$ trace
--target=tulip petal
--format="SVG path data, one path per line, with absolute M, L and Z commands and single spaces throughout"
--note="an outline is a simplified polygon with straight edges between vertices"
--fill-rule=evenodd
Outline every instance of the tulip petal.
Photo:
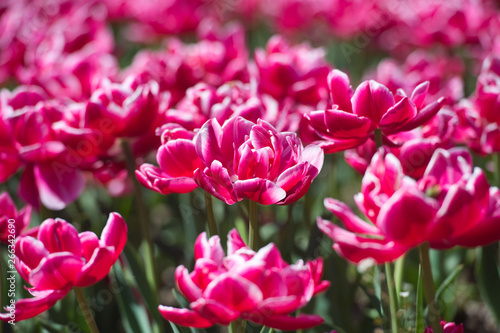
M 359 116 L 366 117 L 376 124 L 378 124 L 383 116 L 395 103 L 394 97 L 388 88 L 383 85 L 372 80 L 368 80 L 360 84 L 356 90 L 351 100 L 353 107 L 353 113 Z
M 85 182 L 82 173 L 77 169 L 68 167 L 57 161 L 52 161 L 54 162 L 35 165 L 34 170 L 34 176 L 37 187 L 40 193 L 40 199 L 47 208 L 54 210 L 60 210 L 66 207 L 66 205 L 76 200 L 83 190 L 85 185 Z
M 108 218 L 106 225 L 103 230 L 101 234 L 101 242 L 103 246 L 110 247 L 114 247 L 114 256 L 116 260 L 123 250 L 127 241 L 127 232 L 128 228 L 126 223 L 120 214 L 116 213 L 111 213 Z
M 261 179 L 255 178 L 253 179 L 237 181 L 234 184 L 234 188 L 237 194 L 238 198 L 242 199 L 247 198 L 253 201 L 255 201 L 263 205 L 270 205 L 278 202 L 282 200 L 286 197 L 286 192 L 281 188 L 271 181 L 266 179 Z
M 43 243 L 48 251 L 52 253 L 65 251 L 73 253 L 77 256 L 81 256 L 82 250 L 80 241 L 77 229 L 71 224 L 62 219 L 56 218 L 58 219 L 47 219 L 41 224 L 38 235 L 38 239 Z
M 187 327 L 200 328 L 207 328 L 213 326 L 215 323 L 208 320 L 197 313 L 191 310 L 186 309 L 182 309 L 160 305 L 159 305 L 158 309 L 161 314 L 165 319 L 174 323 L 175 324 Z
M 76 277 L 79 273 L 84 265 L 82 258 L 68 252 L 51 253 L 49 256 L 42 259 L 38 267 L 32 270 L 29 281 L 35 288 L 40 290 L 55 289 L 62 289 L 72 285 Z
M 177 266 L 175 273 L 175 278 L 176 284 L 181 293 L 184 295 L 189 302 L 193 302 L 198 299 L 202 297 L 202 291 L 193 281 L 187 270 L 184 266 Z
M 211 321 L 223 325 L 228 325 L 234 320 L 240 317 L 241 313 L 227 307 L 221 303 L 213 300 L 209 300 L 202 298 L 190 304 L 191 308 L 195 311 L 201 314 L 202 316 Z
M 28 236 L 19 237 L 15 245 L 15 251 L 16 255 L 20 261 L 24 262 L 31 270 L 37 267 L 42 259 L 50 254 L 42 242 L 32 237 Z
M 330 90 L 333 105 L 337 105 L 340 110 L 352 113 L 351 99 L 353 92 L 348 75 L 338 70 L 334 69 L 329 74 L 327 78 Z
M 347 229 L 353 232 L 358 233 L 367 234 L 380 235 L 380 230 L 375 226 L 363 220 L 354 214 L 350 208 L 344 203 L 340 201 L 336 200 L 332 198 L 327 198 L 324 200 L 324 204 L 327 209 L 338 217 L 344 224 Z
M 314 327 L 323 323 L 324 321 L 322 317 L 315 315 L 300 314 L 300 315 L 296 317 L 281 315 L 264 316 L 261 322 L 256 320 L 253 318 L 249 318 L 249 320 L 268 327 L 283 330 L 287 330 L 308 329 Z
M 70 290 L 71 289 L 66 289 L 62 290 L 48 290 L 35 293 L 36 297 L 17 300 L 15 304 L 15 310 L 11 313 L 9 307 L 5 307 L 6 313 L 0 313 L 0 320 L 8 322 L 15 319 L 16 322 L 34 317 L 49 309 L 59 300 L 65 297 Z
M 241 312 L 248 312 L 254 310 L 263 299 L 262 291 L 255 284 L 244 278 L 239 276 L 228 274 L 223 274 L 212 281 L 203 292 L 204 298 L 216 301 L 233 310 Z
M 116 260 L 115 256 L 115 252 L 113 247 L 102 247 L 95 250 L 91 258 L 81 269 L 80 273 L 76 276 L 74 285 L 78 287 L 85 287 L 90 286 L 96 283 L 102 279 L 107 276 L 112 266 Z

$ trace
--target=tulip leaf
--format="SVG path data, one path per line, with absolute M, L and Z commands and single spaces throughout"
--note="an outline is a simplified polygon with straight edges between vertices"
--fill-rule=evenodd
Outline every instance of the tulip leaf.
M 491 245 L 477 249 L 477 257 L 475 271 L 478 289 L 484 301 L 488 306 L 494 315 L 497 322 L 500 322 L 500 298 L 497 296 L 500 295 L 500 275 L 497 267 L 498 263 L 497 253 L 498 249 L 495 245 Z
M 440 300 L 442 296 L 442 294 L 446 291 L 456 278 L 463 269 L 464 266 L 461 264 L 456 267 L 452 272 L 443 282 L 438 288 L 436 292 L 436 300 Z
M 67 327 L 64 325 L 58 324 L 41 317 L 40 318 L 39 316 L 38 321 L 43 328 L 45 330 L 46 330 L 51 333 L 63 333 L 69 331 L 65 329 Z
M 423 267 L 419 266 L 418 278 L 416 294 L 416 323 L 415 332 L 423 332 L 424 330 L 424 314 L 423 297 L 424 299 L 423 290 L 423 283 L 422 268 Z
M 260 332 L 261 333 L 271 333 L 273 332 L 273 328 L 268 328 L 270 327 L 263 326 Z
M 133 247 L 128 242 L 124 249 L 124 254 L 134 277 L 137 286 L 143 298 L 148 309 L 149 313 L 151 313 L 155 320 L 159 322 L 161 321 L 161 317 L 157 309 L 158 305 L 158 302 L 155 298 L 146 277 L 144 269 L 139 262 L 139 258 L 137 253 Z
M 150 333 L 152 332 L 146 310 L 142 306 L 138 304 L 134 297 L 129 285 L 125 279 L 124 273 L 119 264 L 114 265 L 113 272 L 114 279 L 117 286 L 113 289 L 117 290 L 115 294 L 118 306 L 126 333 L 127 332 L 134 333 L 138 332 L 145 333 Z

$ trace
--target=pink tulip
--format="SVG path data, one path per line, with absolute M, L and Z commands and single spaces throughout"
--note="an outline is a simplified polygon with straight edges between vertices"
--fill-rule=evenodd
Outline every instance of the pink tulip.
M 4 109 L 1 111 L 8 130 L 8 134 L 16 147 L 18 158 L 25 166 L 20 182 L 19 193 L 22 198 L 38 210 L 42 202 L 48 209 L 61 210 L 69 203 L 75 200 L 84 188 L 84 180 L 80 171 L 68 156 L 68 149 L 60 139 L 54 129 L 54 124 L 62 119 L 63 115 L 64 103 L 59 101 L 45 99 L 45 95 L 40 88 L 21 86 L 12 92 L 2 91 L 1 99 Z
M 137 178 L 142 185 L 148 188 L 164 195 L 172 193 L 187 193 L 192 191 L 198 187 L 194 179 L 194 172 L 199 168 L 204 169 L 205 167 L 198 155 L 193 140 L 193 133 L 179 127 L 169 127 L 164 129 L 162 136 L 163 143 L 157 151 L 157 159 L 159 167 L 146 163 L 142 164 L 136 172 Z
M 416 182 L 403 174 L 401 165 L 394 155 L 384 153 L 382 149 L 374 157 L 363 179 L 361 193 L 354 197 L 358 207 L 369 219 L 371 223 L 366 222 L 355 215 L 346 204 L 334 199 L 325 199 L 325 206 L 343 222 L 345 229 L 319 218 L 317 226 L 335 242 L 334 247 L 338 252 L 349 260 L 356 263 L 371 257 L 378 263 L 393 261 L 413 247 L 428 241 L 432 248 L 441 249 L 456 246 L 474 247 L 487 245 L 499 239 L 500 203 L 500 192 L 496 187 L 490 187 L 482 170 L 471 166 L 471 157 L 465 149 L 454 148 L 447 151 L 440 149 L 436 150 L 422 178 Z
M 269 94 L 277 100 L 281 101 L 288 97 L 292 99 L 297 103 L 315 106 L 322 101 L 326 101 L 328 96 L 327 77 L 331 66 L 326 62 L 324 49 L 313 49 L 308 44 L 303 44 L 292 46 L 281 36 L 273 36 L 268 42 L 265 50 L 257 49 L 255 53 L 255 63 L 259 72 L 259 88 L 262 93 Z
M 7 192 L 0 193 L 0 242 L 13 245 L 17 236 L 24 234 L 30 223 L 32 207 L 27 205 L 18 211 L 13 201 Z
M 35 316 L 45 311 L 61 299 L 74 287 L 85 287 L 95 284 L 106 276 L 124 248 L 127 238 L 127 225 L 121 216 L 116 213 L 111 213 L 100 239 L 92 232 L 88 231 L 79 233 L 74 226 L 61 219 L 47 219 L 40 226 L 37 237 L 25 236 L 18 237 L 15 247 L 16 258 L 15 265 L 20 275 L 33 287 L 29 289 L 34 298 L 20 300 L 16 302 L 15 313 L 15 321 L 24 320 Z M 0 314 L 0 319 L 6 321 L 12 320 L 8 312 Z
M 265 205 L 274 204 L 289 204 L 297 200 L 307 192 L 312 181 L 318 174 L 323 164 L 323 153 L 317 145 L 310 145 L 304 148 L 295 133 L 286 132 L 280 133 L 269 124 L 260 120 L 256 124 L 237 116 L 225 122 L 222 126 L 214 119 L 207 121 L 196 135 L 194 139 L 196 151 L 206 168 L 201 168 L 195 171 L 194 177 L 199 186 L 209 193 L 228 204 L 233 204 L 246 198 Z
M 443 329 L 443 333 L 462 333 L 464 332 L 463 328 L 463 324 L 460 324 L 458 325 L 452 322 L 446 323 L 448 322 L 442 321 L 441 320 L 441 325 Z M 425 329 L 423 333 L 433 333 L 433 329 L 430 327 L 429 327 Z
M 255 252 L 245 245 L 235 228 L 228 235 L 228 255 L 225 256 L 218 235 L 207 239 L 206 233 L 200 234 L 195 243 L 195 257 L 196 261 L 194 271 L 190 273 L 184 266 L 177 267 L 175 276 L 177 287 L 190 303 L 190 309 L 181 309 L 160 305 L 159 310 L 165 319 L 183 326 L 205 328 L 216 324 L 227 325 L 240 318 L 249 320 L 258 324 L 282 330 L 305 329 L 321 324 L 323 320 L 320 316 L 302 314 L 296 317 L 290 316 L 292 312 L 306 305 L 314 295 L 325 290 L 330 284 L 326 281 L 320 281 L 323 266 L 321 258 L 305 264 L 301 261 L 289 266 L 281 257 L 279 251 L 273 243 Z
M 318 143 L 327 153 L 331 153 L 356 147 L 365 142 L 372 136 L 375 129 L 380 129 L 385 141 L 389 141 L 387 135 L 411 130 L 426 123 L 437 113 L 444 103 L 445 99 L 441 98 L 437 101 L 427 105 L 423 105 L 429 86 L 428 81 L 418 85 L 413 91 L 410 97 L 406 96 L 402 90 L 395 94 L 391 93 L 387 87 L 372 80 L 364 81 L 353 93 L 348 76 L 341 71 L 333 70 L 328 78 L 333 105 L 331 109 L 311 112 L 306 115 L 310 125 L 319 137 Z

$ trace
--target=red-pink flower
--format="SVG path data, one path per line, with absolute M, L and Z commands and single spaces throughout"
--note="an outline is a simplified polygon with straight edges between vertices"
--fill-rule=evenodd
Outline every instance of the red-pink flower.
M 136 176 L 140 183 L 146 187 L 164 195 L 172 193 L 187 193 L 192 191 L 198 187 L 193 177 L 196 170 L 200 168 L 204 170 L 205 166 L 199 157 L 194 144 L 193 139 L 194 133 L 186 130 L 178 126 L 170 126 L 163 128 L 162 139 L 162 144 L 159 148 L 156 155 L 159 167 L 146 163 L 142 164 L 136 172 Z
M 206 167 L 196 170 L 194 177 L 199 186 L 217 198 L 229 204 L 233 204 L 246 198 L 265 205 L 274 204 L 289 204 L 301 198 L 307 191 L 312 181 L 318 174 L 323 164 L 324 154 L 317 145 L 309 145 L 305 149 L 295 133 L 287 132 L 280 133 L 269 124 L 260 120 L 256 124 L 237 116 L 225 122 L 222 126 L 214 119 L 207 121 L 196 135 L 194 139 L 197 154 Z
M 426 81 L 417 86 L 408 98 L 402 90 L 394 94 L 385 86 L 372 80 L 364 81 L 353 93 L 348 76 L 341 71 L 333 70 L 328 77 L 333 105 L 331 109 L 311 112 L 306 115 L 310 125 L 315 131 L 319 138 L 317 142 L 327 153 L 331 153 L 359 146 L 371 137 L 375 129 L 380 129 L 386 142 L 391 142 L 387 139 L 387 135 L 411 130 L 424 124 L 436 114 L 444 103 L 444 97 L 427 105 L 423 104 L 430 84 Z
M 225 256 L 218 235 L 207 239 L 206 233 L 200 234 L 195 243 L 195 268 L 190 274 L 184 266 L 177 267 L 175 276 L 177 287 L 190 303 L 190 309 L 181 309 L 160 305 L 159 310 L 166 319 L 182 326 L 201 328 L 209 327 L 216 324 L 228 325 L 233 321 L 240 318 L 249 320 L 261 325 L 284 330 L 311 328 L 322 323 L 323 319 L 319 316 L 302 314 L 296 317 L 290 316 L 292 312 L 306 305 L 314 295 L 325 290 L 330 284 L 326 281 L 321 281 L 323 262 L 319 259 L 305 263 L 300 260 L 295 264 L 289 265 L 282 259 L 278 249 L 272 243 L 255 252 L 245 245 L 237 232 L 234 228 L 228 235 L 228 255 Z
M 259 88 L 261 92 L 270 95 L 279 101 L 282 101 L 286 98 L 290 98 L 297 103 L 317 106 L 319 102 L 327 100 L 328 92 L 327 77 L 331 67 L 326 61 L 324 50 L 319 48 L 315 49 L 306 44 L 302 44 L 291 47 L 283 37 L 277 35 L 272 37 L 268 42 L 265 50 L 261 49 L 257 49 L 255 53 L 255 63 L 259 72 Z
M 393 261 L 411 248 L 425 242 L 429 242 L 432 248 L 442 249 L 457 246 L 473 247 L 486 245 L 499 239 L 500 221 L 500 191 L 495 187 L 490 187 L 482 170 L 471 166 L 471 157 L 465 149 L 454 148 L 447 151 L 439 148 L 434 154 L 422 178 L 417 182 L 403 174 L 401 165 L 394 155 L 384 153 L 382 149 L 374 157 L 362 181 L 361 193 L 355 196 L 355 200 L 360 210 L 369 218 L 370 222 L 366 222 L 355 215 L 347 205 L 335 199 L 325 199 L 325 206 L 343 222 L 346 230 L 318 217 L 318 227 L 335 241 L 334 247 L 338 252 L 349 260 L 358 263 L 363 259 L 372 258 L 378 263 Z
M 452 322 L 446 323 L 448 322 L 442 321 L 440 323 L 443 329 L 443 333 L 462 333 L 464 332 L 463 328 L 463 324 L 460 324 L 458 325 Z M 432 333 L 434 332 L 432 328 L 430 327 L 429 327 L 425 329 L 423 333 Z
M 24 320 L 35 316 L 48 309 L 61 299 L 74 287 L 86 287 L 94 284 L 106 276 L 124 248 L 127 238 L 127 225 L 121 216 L 116 213 L 111 213 L 100 239 L 92 232 L 88 231 L 79 233 L 74 226 L 61 219 L 47 219 L 41 224 L 36 238 L 31 236 L 20 236 L 15 245 L 16 260 L 15 265 L 18 272 L 33 288 L 27 289 L 36 297 L 17 301 L 15 308 L 15 321 Z M 10 313 L 1 313 L 0 319 L 6 321 L 11 320 Z
M 19 212 L 7 191 L 0 194 L 0 242 L 6 243 L 12 245 L 17 237 L 25 232 L 30 223 L 32 207 L 28 205 L 24 206 Z
M 64 103 L 56 100 L 46 100 L 43 92 L 40 88 L 21 86 L 12 92 L 2 91 L 0 98 L 2 105 L 1 114 L 7 127 L 8 133 L 17 151 L 17 159 L 23 163 L 25 167 L 20 181 L 19 192 L 20 196 L 31 205 L 38 209 L 41 202 L 48 208 L 55 210 L 63 209 L 69 203 L 76 199 L 84 188 L 84 179 L 79 169 L 72 162 L 68 156 L 69 152 L 65 144 L 61 141 L 53 127 L 55 123 L 63 118 Z

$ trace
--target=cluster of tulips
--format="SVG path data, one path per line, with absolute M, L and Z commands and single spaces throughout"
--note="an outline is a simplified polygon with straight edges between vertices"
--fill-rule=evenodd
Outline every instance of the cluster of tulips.
M 221 324 L 233 332 L 255 329 L 343 331 L 341 327 L 307 305 L 318 295 L 336 286 L 325 273 L 327 258 L 294 256 L 295 264 L 283 259 L 283 237 L 296 238 L 287 226 L 265 246 L 262 227 L 265 214 L 289 206 L 287 224 L 296 219 L 293 208 L 310 199 L 312 187 L 324 186 L 322 173 L 341 170 L 339 156 L 361 177 L 360 192 L 353 197 L 359 213 L 353 212 L 352 201 L 321 197 L 325 207 L 315 221 L 302 221 L 325 235 L 338 256 L 359 267 L 358 277 L 367 266 L 383 272 L 385 297 L 377 297 L 382 324 L 393 333 L 406 332 L 401 315 L 401 279 L 395 279 L 397 269 L 411 253 L 419 251 L 415 318 L 409 329 L 418 332 L 463 333 L 463 324 L 443 320 L 443 309 L 438 307 L 430 255 L 456 247 L 481 248 L 500 241 L 500 189 L 500 158 L 500 3 L 492 0 L 469 1 L 311 0 L 248 1 L 206 0 L 140 2 L 125 0 L 11 0 L 0 4 L 0 187 L 0 240 L 14 257 L 14 265 L 32 297 L 18 299 L 0 315 L 2 321 L 13 324 L 41 315 L 73 291 L 83 311 L 89 313 L 83 288 L 111 281 L 108 275 L 116 263 L 119 279 L 130 263 L 123 250 L 135 251 L 126 230 L 139 230 L 145 286 L 133 291 L 138 302 L 146 303 L 152 332 L 159 333 L 164 324 L 156 319 L 159 314 L 178 332 L 177 325 L 201 330 Z M 203 230 L 194 243 L 194 262 L 174 260 L 160 273 L 160 250 L 151 237 L 150 196 L 188 196 L 193 192 L 204 192 L 206 212 L 194 229 Z M 67 216 L 90 187 L 106 193 L 107 198 L 135 198 L 131 218 L 112 211 L 99 237 L 91 229 L 55 216 Z M 158 278 L 167 272 L 174 279 L 181 308 L 156 299 L 161 286 Z M 225 211 L 237 205 L 242 217 L 219 220 L 212 199 Z M 322 43 L 337 39 L 329 51 L 299 40 L 305 36 Z M 359 62 L 360 54 L 387 54 L 384 60 Z M 265 45 L 248 46 L 253 34 L 269 37 Z M 90 333 L 99 332 L 92 314 L 85 316 Z M 220 230 L 228 231 L 227 246 L 222 246 Z M 265 36 L 267 30 L 278 29 L 281 35 Z M 345 60 L 327 61 L 329 52 Z M 334 224 L 324 214 L 336 217 Z M 309 247 L 319 242 L 311 237 Z M 134 332 L 128 323 L 123 330 Z

